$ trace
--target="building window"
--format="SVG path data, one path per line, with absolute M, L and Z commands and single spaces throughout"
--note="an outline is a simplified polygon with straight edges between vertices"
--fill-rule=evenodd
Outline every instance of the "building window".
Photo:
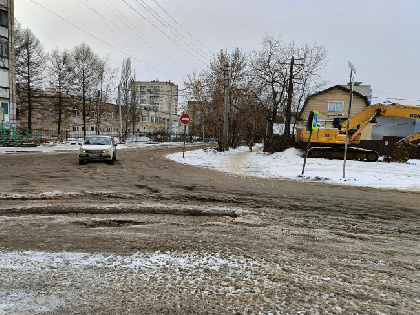
M 73 126 L 73 131 L 77 131 L 76 132 L 80 131 L 80 127 L 78 126 Z
M 8 41 L 4 39 L 1 39 L 0 42 L 0 57 L 4 57 L 7 58 L 8 56 Z
M 74 106 L 72 113 L 73 111 L 73 117 L 77 117 L 80 116 L 80 111 L 75 107 Z
M 7 11 L 1 10 L 0 11 L 0 25 L 6 27 L 8 27 L 7 15 Z
M 337 112 L 342 112 L 344 109 L 344 102 L 328 102 L 328 111 Z
M 1 103 L 1 107 L 3 110 L 3 114 L 5 115 L 9 114 L 8 105 L 8 103 L 2 102 Z

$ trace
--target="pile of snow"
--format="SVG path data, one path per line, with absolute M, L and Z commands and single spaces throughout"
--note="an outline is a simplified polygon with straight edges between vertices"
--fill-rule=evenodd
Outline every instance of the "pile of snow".
M 329 183 L 384 188 L 406 189 L 406 190 L 420 191 L 420 175 L 418 171 L 420 160 L 409 160 L 406 164 L 400 163 L 368 162 L 348 160 L 346 163 L 345 178 L 343 178 L 343 160 L 307 159 L 304 175 L 301 175 L 304 161 L 303 152 L 294 148 L 272 154 L 261 152 L 261 145 L 250 152 L 247 146 L 225 152 L 218 152 L 212 149 L 189 151 L 185 153 L 185 158 L 182 158 L 182 152 L 166 155 L 169 159 L 185 164 L 209 168 L 240 175 L 273 178 L 291 179 L 303 181 L 317 181 Z

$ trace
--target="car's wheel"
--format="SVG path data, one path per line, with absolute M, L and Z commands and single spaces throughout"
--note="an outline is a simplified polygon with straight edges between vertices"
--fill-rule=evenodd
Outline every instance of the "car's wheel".
M 114 151 L 113 157 L 113 161 L 114 161 L 118 160 L 116 158 L 116 153 Z
M 112 165 L 114 164 L 114 159 L 113 159 L 106 161 L 107 164 Z

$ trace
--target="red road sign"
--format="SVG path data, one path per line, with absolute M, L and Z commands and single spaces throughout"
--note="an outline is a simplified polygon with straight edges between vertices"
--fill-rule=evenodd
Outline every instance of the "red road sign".
M 181 123 L 185 125 L 188 125 L 191 120 L 190 116 L 187 114 L 183 114 L 180 119 Z

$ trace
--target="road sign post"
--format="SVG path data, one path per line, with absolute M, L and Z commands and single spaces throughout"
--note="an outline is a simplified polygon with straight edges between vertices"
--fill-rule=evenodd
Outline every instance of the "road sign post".
M 305 174 L 304 173 L 306 162 L 307 157 L 310 146 L 311 136 L 312 138 L 312 132 L 317 130 L 317 122 L 319 114 L 319 112 L 315 110 L 310 112 L 306 126 L 306 130 L 309 131 L 310 131 L 310 133 L 305 154 L 304 158 L 304 162 L 302 171 L 301 175 Z
M 191 120 L 190 116 L 187 114 L 183 114 L 180 119 L 181 122 L 184 126 L 184 137 L 183 154 L 183 158 L 185 158 L 185 154 L 186 138 L 186 127 L 189 123 Z

